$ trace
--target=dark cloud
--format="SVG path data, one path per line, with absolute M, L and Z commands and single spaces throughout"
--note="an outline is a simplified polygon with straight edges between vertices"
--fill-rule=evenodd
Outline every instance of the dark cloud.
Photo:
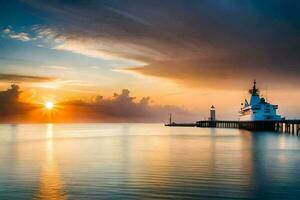
M 5 91 L 0 91 L 0 119 L 3 119 L 9 117 L 13 115 L 14 116 L 22 114 L 24 114 L 32 107 L 27 104 L 19 102 L 19 97 L 21 93 L 20 89 L 18 85 L 12 84 L 10 88 Z
M 128 70 L 147 75 L 171 79 L 180 84 L 183 84 L 189 87 L 196 88 L 202 87 L 203 88 L 218 89 L 235 90 L 248 87 L 250 82 L 255 78 L 266 85 L 271 84 L 273 89 L 292 87 L 298 87 L 299 81 L 299 69 L 286 67 L 280 68 L 276 68 L 266 62 L 264 67 L 253 67 L 257 65 L 254 60 L 242 61 L 235 60 L 235 63 L 227 60 L 221 61 L 216 59 L 216 60 L 205 59 L 199 60 L 194 59 L 188 60 L 178 60 L 155 62 L 143 67 L 130 68 Z
M 55 38 L 64 38 L 64 42 L 58 49 L 67 50 L 95 55 L 96 52 L 142 61 L 149 64 L 141 68 L 131 69 L 144 74 L 172 79 L 196 87 L 208 87 L 221 88 L 235 86 L 242 82 L 249 82 L 249 79 L 258 78 L 272 83 L 293 85 L 299 84 L 300 60 L 298 53 L 300 49 L 300 15 L 298 11 L 300 7 L 300 2 L 296 1 L 271 0 L 261 1 L 257 0 L 231 1 L 226 0 L 204 1 L 167 0 L 163 1 L 153 0 L 142 0 L 136 1 L 132 0 L 88 1 L 46 1 L 27 1 L 37 12 L 41 10 L 46 11 L 47 15 L 42 15 L 53 24 L 50 28 L 56 32 Z M 94 51 L 84 51 L 84 47 Z M 83 46 L 78 48 L 78 42 Z
M 54 80 L 53 78 L 49 77 L 32 76 L 28 75 L 9 74 L 1 74 L 0 72 L 0 81 L 14 81 L 12 82 L 16 81 L 19 82 L 17 81 L 28 82 L 39 82 L 50 81 Z
M 0 94 L 0 111 L 2 116 L 19 112 L 18 105 L 19 101 L 18 103 L 20 93 L 19 86 L 15 85 L 12 85 L 11 88 L 5 91 L 1 91 Z

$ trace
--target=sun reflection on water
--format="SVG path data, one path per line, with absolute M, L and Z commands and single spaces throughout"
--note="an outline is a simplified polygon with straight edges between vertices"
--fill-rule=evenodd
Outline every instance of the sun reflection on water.
M 59 170 L 57 166 L 54 153 L 53 142 L 53 124 L 47 124 L 46 134 L 46 138 L 47 140 L 45 146 L 46 147 L 45 152 L 45 158 L 43 161 L 42 166 L 42 170 L 39 187 L 39 190 L 35 197 L 35 199 L 54 200 L 63 200 L 67 199 L 65 190 L 64 189 L 64 183 L 62 179 L 61 178 Z

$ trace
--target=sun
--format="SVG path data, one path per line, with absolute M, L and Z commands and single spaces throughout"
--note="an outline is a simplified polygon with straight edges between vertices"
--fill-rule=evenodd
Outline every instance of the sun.
M 44 105 L 47 110 L 52 110 L 54 107 L 54 103 L 50 101 L 47 101 Z

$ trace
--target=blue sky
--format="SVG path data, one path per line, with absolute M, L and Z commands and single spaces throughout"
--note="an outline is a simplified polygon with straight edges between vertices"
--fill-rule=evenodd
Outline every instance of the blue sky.
M 55 44 L 55 40 L 44 38 L 47 36 L 39 36 L 35 28 L 53 26 L 47 19 L 48 17 L 45 12 L 34 9 L 25 2 L 19 1 L 1 1 L 1 7 L 0 18 L 5 19 L 0 22 L 1 31 L 0 44 L 1 47 L 0 54 L 1 73 L 18 74 L 24 74 L 40 76 L 53 76 L 57 78 L 61 78 L 61 76 L 65 76 L 65 74 L 57 74 L 57 71 L 51 71 L 51 69 L 62 69 L 72 68 L 74 72 L 78 72 L 92 73 L 96 70 L 100 71 L 101 73 L 109 75 L 109 70 L 125 66 L 127 67 L 136 64 L 135 62 L 128 61 L 124 59 L 111 59 L 86 56 L 81 54 L 68 51 L 54 49 Z M 23 33 L 26 37 L 22 38 Z

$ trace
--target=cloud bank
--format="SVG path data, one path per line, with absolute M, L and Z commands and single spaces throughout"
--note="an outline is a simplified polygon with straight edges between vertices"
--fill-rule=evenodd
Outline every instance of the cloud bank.
M 33 76 L 27 75 L 11 74 L 4 74 L 0 73 L 0 81 L 9 81 L 16 82 L 14 81 L 31 82 L 43 82 L 52 81 L 56 79 L 49 77 Z
M 130 95 L 130 91 L 124 88 L 120 94 L 116 93 L 110 98 L 106 98 L 102 96 L 97 96 L 94 102 L 84 102 L 79 100 L 67 102 L 63 103 L 64 106 L 68 106 L 73 108 L 74 112 L 77 111 L 76 117 L 74 116 L 73 120 L 87 120 L 98 121 L 96 120 L 111 122 L 167 122 L 170 113 L 172 113 L 175 118 L 176 116 L 176 121 L 193 121 L 197 120 L 197 114 L 180 107 L 174 106 L 164 105 L 152 105 L 150 102 L 150 97 L 144 97 L 138 100 Z
M 223 0 L 211 1 L 185 1 L 181 0 L 151 1 L 144 0 L 136 1 L 132 0 L 120 1 L 116 0 L 108 1 L 76 1 L 71 3 L 67 1 L 43 1 L 35 0 L 26 2 L 36 11 L 44 10 L 46 14 L 42 16 L 54 24 L 39 31 L 52 36 L 55 31 L 55 39 L 62 39 L 54 48 L 61 50 L 70 51 L 94 57 L 118 57 L 136 60 L 147 64 L 143 67 L 131 68 L 130 70 L 147 75 L 166 78 L 188 86 L 203 88 L 215 88 L 219 89 L 240 88 L 240 84 L 248 84 L 249 80 L 256 78 L 278 86 L 286 85 L 293 87 L 299 83 L 300 61 L 298 54 L 300 50 L 300 15 L 298 11 L 300 3 L 296 1 L 255 1 L 251 0 L 239 1 L 227 1 Z

